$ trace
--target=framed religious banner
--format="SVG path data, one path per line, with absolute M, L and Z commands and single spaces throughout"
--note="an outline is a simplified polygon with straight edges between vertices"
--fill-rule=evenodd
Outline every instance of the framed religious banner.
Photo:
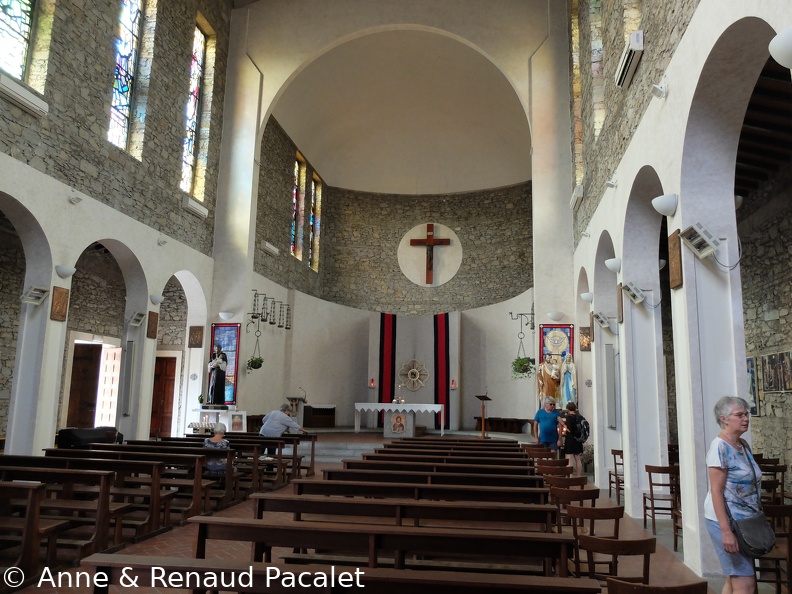
M 217 358 L 214 354 L 215 345 L 219 345 L 225 357 L 225 369 L 223 370 L 221 365 L 213 365 L 209 367 L 209 379 L 208 383 L 209 387 L 218 382 L 223 382 L 224 388 L 224 405 L 235 405 L 236 401 L 239 363 L 239 348 L 241 324 L 235 323 L 225 324 L 217 323 L 211 325 L 211 339 L 212 355 L 208 363 L 212 363 Z
M 188 348 L 200 348 L 203 346 L 204 326 L 189 326 L 188 344 Z
M 54 321 L 66 321 L 67 317 L 69 298 L 69 290 L 65 288 L 55 286 L 53 289 L 51 305 L 50 319 Z
M 546 355 L 552 355 L 554 360 L 560 365 L 564 358 L 568 354 L 574 354 L 574 342 L 575 338 L 573 325 L 539 325 L 540 342 L 539 349 L 539 361 L 544 361 Z
M 757 378 L 756 361 L 754 357 L 749 357 L 746 359 L 747 365 L 747 391 L 748 397 L 747 399 L 750 405 L 750 414 L 753 416 L 759 416 L 759 403 L 757 385 Z

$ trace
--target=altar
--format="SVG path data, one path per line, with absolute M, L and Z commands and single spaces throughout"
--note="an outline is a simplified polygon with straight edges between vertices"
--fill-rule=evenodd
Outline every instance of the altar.
M 412 437 L 415 433 L 415 413 L 426 412 L 439 413 L 440 419 L 441 435 L 444 435 L 444 419 L 445 415 L 444 406 L 440 404 L 407 404 L 367 402 L 369 403 L 355 403 L 355 433 L 360 433 L 361 411 L 384 412 L 385 418 L 384 437 Z

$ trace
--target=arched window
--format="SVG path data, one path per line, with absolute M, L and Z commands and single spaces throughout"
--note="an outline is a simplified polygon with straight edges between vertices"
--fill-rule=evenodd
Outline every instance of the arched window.
M 33 20 L 35 5 L 34 0 L 0 0 L 0 68 L 11 76 L 20 80 L 25 80 L 29 57 L 29 50 L 32 42 Z
M 133 95 L 140 42 L 140 37 L 143 14 L 143 0 L 122 0 L 119 21 L 119 32 L 116 42 L 114 83 L 112 92 L 110 126 L 108 132 L 108 140 L 119 148 L 126 149 L 128 140 L 132 107 Z
M 197 25 L 194 31 L 190 75 L 189 94 L 186 109 L 186 120 L 185 135 L 183 140 L 182 163 L 182 177 L 180 186 L 182 190 L 189 193 L 193 190 L 195 178 L 195 167 L 197 151 L 199 127 L 201 122 L 202 92 L 204 81 L 204 70 L 206 54 L 206 36 Z

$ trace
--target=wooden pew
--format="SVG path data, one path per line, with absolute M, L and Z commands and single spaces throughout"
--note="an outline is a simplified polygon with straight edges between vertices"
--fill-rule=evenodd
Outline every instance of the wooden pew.
M 306 467 L 306 477 L 310 477 L 315 475 L 315 453 L 316 443 L 318 439 L 318 434 L 306 433 L 297 433 L 293 434 L 289 433 L 284 433 L 278 439 L 284 440 L 293 447 L 293 454 L 296 462 L 297 449 L 299 445 L 307 440 L 310 441 L 311 453 Z M 254 432 L 231 432 L 226 434 L 229 438 L 244 437 L 250 438 L 251 437 L 259 439 L 273 439 L 271 438 L 266 438 Z M 294 478 L 298 478 L 296 475 Z
M 19 553 L 11 563 L 1 563 L 5 567 L 18 567 L 30 581 L 39 574 L 39 550 L 42 540 L 46 538 L 47 546 L 46 564 L 52 567 L 56 561 L 56 533 L 65 531 L 69 526 L 69 521 L 63 520 L 40 518 L 41 503 L 46 495 L 46 483 L 0 481 L 0 540 L 6 548 L 18 543 Z M 26 502 L 22 510 L 13 510 L 11 502 L 20 499 Z
M 158 461 L 124 461 L 88 458 L 55 457 L 54 453 L 61 450 L 51 450 L 47 456 L 19 456 L 15 455 L 3 456 L 0 463 L 7 466 L 39 468 L 44 476 L 49 468 L 66 468 L 111 471 L 115 474 L 114 484 L 111 488 L 111 498 L 115 500 L 128 501 L 132 499 L 142 499 L 146 505 L 134 507 L 144 510 L 143 517 L 135 519 L 123 519 L 124 524 L 134 527 L 136 539 L 153 536 L 171 528 L 168 526 L 162 527 L 161 516 L 167 518 L 169 514 L 171 493 L 162 493 L 161 480 L 164 464 Z M 130 487 L 125 484 L 127 476 L 150 476 L 150 486 L 142 487 Z M 82 492 L 96 492 L 95 488 L 85 490 Z
M 434 451 L 445 451 L 480 452 L 489 455 L 500 452 L 505 453 L 523 453 L 520 447 L 512 446 L 494 446 L 484 447 L 473 444 L 469 445 L 465 444 L 447 444 L 413 443 L 392 442 L 384 446 L 384 449 L 401 451 L 405 450 Z
M 557 507 L 552 504 L 538 504 L 460 501 L 434 501 L 396 498 L 378 499 L 301 495 L 280 492 L 276 493 L 258 493 L 251 496 L 255 503 L 254 514 L 255 519 L 263 519 L 265 512 L 291 512 L 295 521 L 304 520 L 303 514 L 331 516 L 349 516 L 359 518 L 368 518 L 372 520 L 391 519 L 395 525 L 401 525 L 407 520 L 412 520 L 414 526 L 419 526 L 424 520 L 443 520 L 471 522 L 480 528 L 482 523 L 491 528 L 493 523 L 501 522 L 509 524 L 511 530 L 536 530 L 538 524 L 540 531 L 551 532 L 556 521 Z
M 440 485 L 484 485 L 489 486 L 544 487 L 543 477 L 534 475 L 490 474 L 420 471 L 345 469 L 324 469 L 323 474 L 324 480 L 342 480 L 399 483 L 422 483 Z
M 521 464 L 533 466 L 533 459 L 527 456 L 510 456 L 500 457 L 459 454 L 454 455 L 443 453 L 406 453 L 402 452 L 388 451 L 388 453 L 363 453 L 361 459 L 366 460 L 395 461 L 430 462 L 440 462 L 460 464 L 499 464 L 510 465 Z
M 424 456 L 470 457 L 487 458 L 499 458 L 521 460 L 530 460 L 531 456 L 527 453 L 520 450 L 477 450 L 469 448 L 459 449 L 434 447 L 436 448 L 406 447 L 386 447 L 374 449 L 374 454 Z
M 77 552 L 76 560 L 95 552 L 108 550 L 111 514 L 110 491 L 114 475 L 111 471 L 101 471 L 66 469 L 48 469 L 44 472 L 37 468 L 21 468 L 0 465 L 0 481 L 17 481 L 42 482 L 48 485 L 56 485 L 60 488 L 57 499 L 45 499 L 41 501 L 42 510 L 70 513 L 76 510 L 91 513 L 93 517 L 88 522 L 80 522 L 76 525 L 77 519 L 66 516 L 56 519 L 69 521 L 69 529 L 58 534 L 58 547 L 66 547 L 75 548 Z M 74 499 L 73 494 L 78 486 L 99 487 L 94 500 Z M 115 504 L 117 511 L 122 512 L 124 504 Z
M 284 547 L 302 549 L 342 550 L 367 555 L 367 567 L 377 567 L 383 552 L 394 554 L 394 568 L 404 569 L 407 554 L 425 555 L 433 559 L 429 566 L 441 564 L 437 558 L 498 558 L 499 563 L 509 562 L 521 565 L 533 559 L 544 559 L 544 575 L 551 576 L 554 569 L 561 578 L 567 575 L 567 562 L 574 547 L 574 538 L 571 534 L 537 533 L 495 530 L 475 530 L 368 524 L 297 522 L 286 524 L 274 524 L 264 520 L 204 516 L 191 518 L 189 522 L 197 524 L 194 552 L 195 558 L 205 558 L 207 540 L 232 540 L 252 543 L 254 561 L 272 561 L 272 547 Z M 428 567 L 423 563 L 409 565 L 417 567 Z M 456 569 L 463 569 L 464 565 L 456 564 Z
M 490 438 L 483 440 L 477 437 L 447 436 L 439 436 L 425 435 L 417 437 L 407 437 L 396 440 L 392 443 L 428 443 L 432 444 L 439 443 L 448 444 L 446 443 L 468 445 L 482 445 L 486 447 L 507 445 L 512 446 L 516 445 L 519 446 L 518 440 L 503 438 Z
M 451 462 L 432 462 L 418 461 L 355 459 L 342 460 L 343 468 L 350 469 L 388 470 L 441 472 L 460 473 L 491 474 L 534 475 L 534 468 L 526 463 L 521 464 L 463 464 Z
M 417 572 L 386 568 L 367 568 L 354 575 L 354 570 L 343 573 L 355 581 L 339 580 L 342 570 L 325 565 L 303 565 L 295 573 L 290 567 L 242 560 L 215 560 L 152 556 L 95 554 L 83 560 L 83 565 L 107 576 L 107 586 L 136 583 L 138 587 L 150 587 L 174 584 L 173 588 L 183 588 L 188 576 L 202 585 L 222 574 L 227 583 L 244 584 L 244 591 L 251 594 L 293 594 L 299 592 L 328 594 L 340 591 L 344 587 L 364 588 L 377 594 L 487 594 L 491 592 L 534 592 L 552 594 L 598 594 L 601 590 L 598 581 L 585 578 L 568 578 L 504 574 L 468 573 L 429 570 Z M 106 594 L 109 588 L 99 586 L 94 589 L 95 594 Z M 161 580 L 154 583 L 152 577 L 162 576 Z M 248 586 L 248 574 L 252 579 Z
M 216 481 L 205 479 L 202 473 L 206 457 L 202 455 L 169 453 L 165 452 L 145 452 L 126 450 L 100 450 L 62 449 L 53 448 L 44 450 L 46 456 L 85 458 L 96 458 L 118 460 L 136 460 L 162 462 L 167 469 L 178 469 L 184 473 L 184 478 L 162 477 L 160 481 L 163 489 L 174 489 L 178 491 L 169 509 L 182 517 L 178 521 L 183 524 L 189 517 L 209 511 L 210 503 L 209 495 L 211 487 Z M 128 477 L 125 481 L 133 485 L 150 485 L 150 480 L 146 477 Z
M 328 480 L 310 480 L 300 479 L 292 482 L 297 494 L 314 495 L 335 495 L 353 497 L 391 497 L 438 500 L 497 501 L 520 503 L 530 503 L 543 504 L 548 502 L 549 488 L 484 486 L 480 485 L 428 484 L 414 484 L 368 481 Z
M 197 455 L 203 455 L 206 459 L 213 458 L 221 458 L 225 463 L 225 475 L 210 475 L 205 468 L 203 472 L 204 477 L 217 483 L 222 483 L 220 491 L 209 491 L 209 498 L 216 501 L 216 509 L 222 509 L 241 501 L 239 495 L 238 480 L 241 474 L 235 469 L 233 464 L 236 454 L 235 449 L 220 449 L 197 447 L 183 447 L 164 445 L 158 442 L 144 441 L 133 441 L 122 444 L 91 444 L 91 450 L 98 449 L 109 451 L 126 451 L 146 453 L 155 453 Z

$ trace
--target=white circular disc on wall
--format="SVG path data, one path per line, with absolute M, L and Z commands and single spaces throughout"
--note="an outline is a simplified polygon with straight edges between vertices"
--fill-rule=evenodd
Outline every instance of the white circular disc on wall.
M 425 223 L 416 226 L 406 233 L 400 242 L 397 255 L 400 268 L 404 275 L 414 284 L 424 287 L 434 287 L 442 285 L 452 279 L 459 270 L 462 260 L 463 253 L 461 243 L 453 230 L 441 224 L 433 223 Z M 432 282 L 427 284 L 427 265 L 428 255 L 425 243 L 433 241 L 435 244 L 432 249 Z M 426 242 L 422 245 L 411 245 L 411 239 L 413 244 L 417 242 Z M 429 231 L 433 226 L 433 234 Z

